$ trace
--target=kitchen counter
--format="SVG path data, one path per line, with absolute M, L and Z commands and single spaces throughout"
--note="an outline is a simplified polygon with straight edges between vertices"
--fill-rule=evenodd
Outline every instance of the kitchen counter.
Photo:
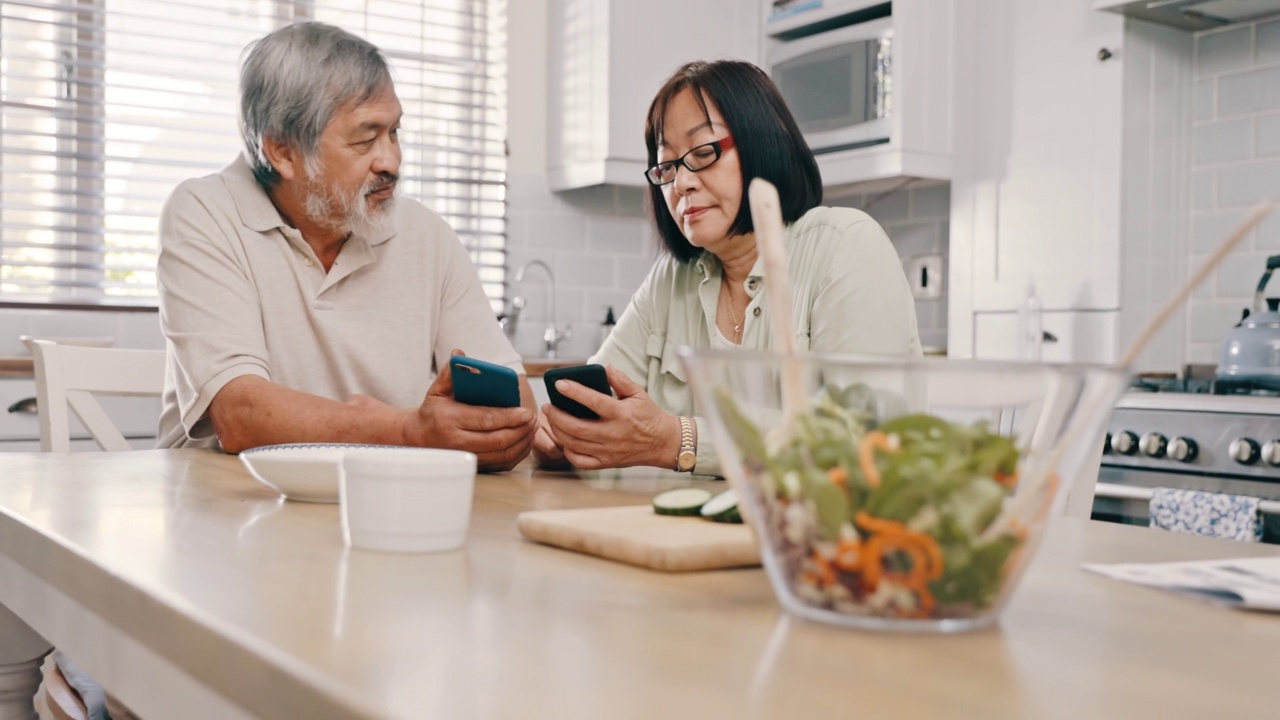
M 30 356 L 0 356 L 0 378 L 30 378 L 34 377 L 34 359 Z
M 0 456 L 0 600 L 146 717 L 218 718 L 623 717 L 844 717 L 850 712 L 883 717 L 1260 717 L 1280 706 L 1272 659 L 1280 640 L 1280 618 L 1228 610 L 1081 571 L 1081 561 L 1131 562 L 1273 555 L 1277 549 L 1067 518 L 1054 519 L 1040 554 L 997 628 L 955 636 L 884 634 L 852 631 L 791 619 L 780 610 L 759 568 L 670 576 L 523 541 L 514 520 L 521 510 L 645 503 L 659 490 L 699 482 L 657 470 L 604 473 L 591 478 L 528 470 L 478 477 L 470 532 L 464 550 L 436 555 L 395 555 L 346 550 L 342 544 L 337 506 L 286 502 L 250 478 L 237 459 L 207 450 Z

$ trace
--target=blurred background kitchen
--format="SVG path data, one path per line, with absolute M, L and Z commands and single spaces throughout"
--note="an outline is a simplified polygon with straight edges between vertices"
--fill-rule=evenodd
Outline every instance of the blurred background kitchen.
M 1034 4 L 1009 0 L 699 0 L 519 0 L 219 0 L 195 3 L 152 0 L 0 1 L 0 229 L 0 410 L 0 450 L 36 449 L 30 359 L 21 336 L 86 339 L 122 347 L 162 348 L 154 301 L 155 226 L 161 203 L 178 180 L 223 168 L 240 147 L 234 119 L 236 67 L 242 46 L 282 23 L 311 18 L 346 26 L 387 50 L 406 111 L 404 191 L 444 214 L 469 246 L 495 310 L 532 369 L 584 360 L 599 346 L 607 312 L 620 314 L 658 252 L 644 198 L 642 126 L 648 103 L 663 77 L 690 58 L 744 57 L 771 71 L 820 155 L 828 204 L 863 208 L 884 226 L 898 250 L 916 296 L 921 338 L 929 353 L 992 358 L 1025 356 L 1028 307 L 1039 307 L 1040 356 L 1051 361 L 1113 362 L 1139 327 L 1254 203 L 1280 193 L 1280 0 L 1179 0 L 1149 11 L 1145 2 L 1078 0 Z M 1220 351 L 1252 298 L 1269 256 L 1280 254 L 1280 216 L 1273 216 L 1254 232 L 1152 344 L 1135 369 L 1161 381 L 1214 376 Z M 149 404 L 116 411 L 139 447 L 154 433 Z M 1246 471 L 1277 473 L 1264 456 Z

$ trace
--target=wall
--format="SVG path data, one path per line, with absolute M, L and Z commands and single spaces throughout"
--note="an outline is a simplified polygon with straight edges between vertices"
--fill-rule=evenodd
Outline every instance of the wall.
M 1247 216 L 1251 207 L 1266 198 L 1280 199 L 1280 19 L 1200 33 L 1194 38 L 1193 63 L 1190 217 L 1191 221 L 1190 267 L 1197 267 L 1222 237 Z M 1280 253 L 1280 214 L 1273 213 L 1224 263 L 1190 302 L 1187 354 L 1189 362 L 1216 363 L 1222 337 L 1240 318 L 1241 309 L 1249 304 L 1268 255 Z M 1268 295 L 1280 297 L 1280 283 L 1273 282 Z
M 903 261 L 905 271 L 907 263 L 915 256 L 935 254 L 943 257 L 943 277 L 948 276 L 949 264 L 947 260 L 950 234 L 950 184 L 934 184 L 922 186 L 912 186 L 893 191 L 860 195 L 845 195 L 824 198 L 824 203 L 833 206 L 852 207 L 864 210 L 880 223 L 893 243 Z M 927 349 L 945 349 L 947 345 L 947 289 L 944 282 L 939 299 L 916 300 L 917 319 L 921 343 Z
M 528 260 L 541 259 L 553 268 L 556 281 L 556 321 L 571 326 L 572 335 L 560 347 L 559 357 L 586 358 L 600 345 L 599 329 L 609 305 L 620 315 L 634 290 L 638 288 L 657 255 L 658 244 L 646 216 L 642 188 L 599 187 L 553 194 L 547 186 L 547 98 L 548 6 L 546 0 L 521 0 L 508 4 L 509 143 L 507 205 L 508 263 L 508 298 L 519 294 L 527 299 L 515 340 L 516 349 L 528 357 L 543 355 L 542 335 L 547 323 L 546 278 L 540 269 L 531 269 L 523 283 L 514 285 L 515 274 Z

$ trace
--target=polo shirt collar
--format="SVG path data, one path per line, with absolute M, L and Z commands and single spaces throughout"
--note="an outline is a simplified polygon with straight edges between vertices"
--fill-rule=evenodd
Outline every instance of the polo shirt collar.
M 290 227 L 256 179 L 250 166 L 241 153 L 222 173 L 241 219 L 245 226 L 259 233 L 264 233 L 274 229 Z M 395 223 L 387 223 L 387 229 L 365 240 L 369 246 L 375 246 L 385 242 L 395 235 Z

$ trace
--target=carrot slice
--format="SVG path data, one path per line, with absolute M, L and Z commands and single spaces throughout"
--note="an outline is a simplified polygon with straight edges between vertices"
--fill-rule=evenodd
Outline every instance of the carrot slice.
M 881 480 L 879 472 L 874 463 L 874 453 L 877 449 L 888 453 L 894 451 L 888 437 L 883 431 L 873 430 L 866 434 L 859 445 L 858 453 L 860 466 L 867 479 L 868 485 L 872 488 L 878 488 Z
M 843 488 L 847 486 L 848 474 L 847 470 L 842 467 L 838 466 L 830 469 L 827 473 L 829 480 L 834 484 Z

